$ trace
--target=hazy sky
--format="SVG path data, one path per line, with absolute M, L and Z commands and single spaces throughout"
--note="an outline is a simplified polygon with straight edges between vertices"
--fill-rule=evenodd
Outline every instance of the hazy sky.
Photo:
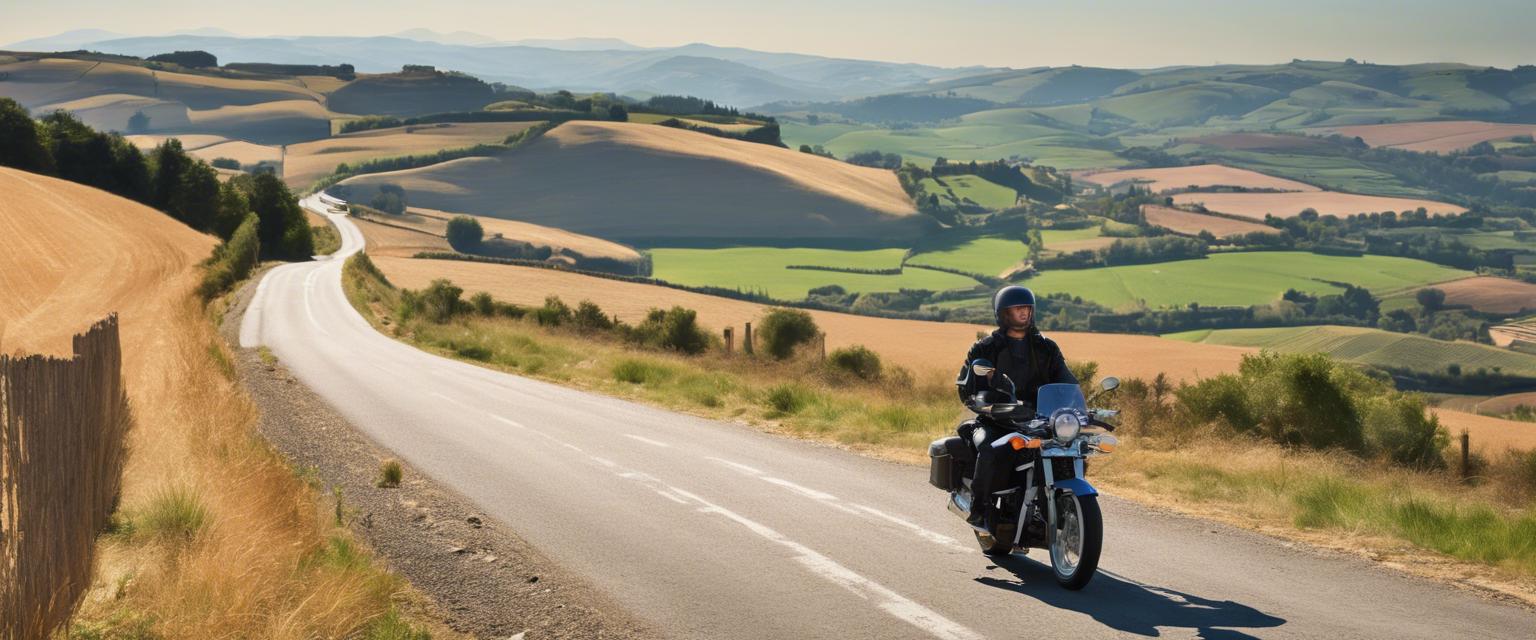
M 1018 67 L 1073 64 L 1125 67 L 1353 58 L 1380 63 L 1451 61 L 1502 66 L 1536 63 L 1536 3 L 1531 0 L 1412 0 L 1367 2 L 1360 0 L 1289 0 L 1282 2 L 1239 0 L 771 0 L 601 0 L 524 2 L 503 0 L 378 0 L 367 2 L 284 0 L 213 2 L 206 0 L 0 0 L 0 44 L 76 29 L 91 28 L 148 36 L 180 29 L 218 27 L 243 35 L 378 35 L 419 27 L 445 32 L 463 29 L 501 39 L 591 37 L 616 37 L 644 47 L 700 42 L 765 50 L 955 66 L 975 64 Z

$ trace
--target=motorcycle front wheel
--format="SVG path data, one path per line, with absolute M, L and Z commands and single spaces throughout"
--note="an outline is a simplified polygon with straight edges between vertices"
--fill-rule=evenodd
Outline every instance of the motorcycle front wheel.
M 1080 590 L 1094 577 L 1102 547 L 1102 516 L 1095 496 L 1078 496 L 1065 492 L 1057 495 L 1057 525 L 1050 528 L 1050 557 L 1054 575 L 1060 585 L 1070 590 Z

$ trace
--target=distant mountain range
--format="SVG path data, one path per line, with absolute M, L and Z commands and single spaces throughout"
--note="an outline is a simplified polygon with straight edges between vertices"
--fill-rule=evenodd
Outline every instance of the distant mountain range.
M 358 71 L 368 73 L 396 71 L 404 64 L 425 64 L 532 89 L 568 89 L 574 91 L 610 91 L 642 97 L 654 94 L 692 94 L 743 108 L 778 101 L 832 101 L 917 89 L 930 83 L 999 70 L 985 67 L 954 68 L 767 52 L 698 43 L 675 47 L 642 48 L 617 39 L 593 38 L 504 42 L 469 32 L 440 33 L 417 28 L 389 36 L 365 37 L 244 37 L 231 34 L 204 32 L 151 36 L 129 36 L 101 30 L 82 30 L 8 44 L 5 49 L 16 51 L 62 51 L 82 49 L 143 57 L 179 50 L 206 50 L 222 62 L 258 62 L 300 64 L 353 64 Z

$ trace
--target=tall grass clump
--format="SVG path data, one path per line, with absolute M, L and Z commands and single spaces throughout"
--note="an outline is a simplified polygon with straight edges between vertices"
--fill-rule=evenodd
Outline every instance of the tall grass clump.
M 205 300 L 210 300 L 227 291 L 236 283 L 248 277 L 258 261 L 260 253 L 260 243 L 258 235 L 259 221 L 255 213 L 247 213 L 228 240 L 221 243 L 214 251 L 198 289 L 199 296 Z

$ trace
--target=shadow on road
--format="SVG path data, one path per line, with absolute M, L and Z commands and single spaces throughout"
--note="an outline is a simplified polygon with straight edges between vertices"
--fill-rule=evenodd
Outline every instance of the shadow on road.
M 1077 592 L 1065 590 L 1056 583 L 1049 566 L 1017 555 L 998 560 L 998 566 L 1014 574 L 1017 580 L 1006 580 L 988 577 L 976 578 L 983 584 L 1027 595 L 1056 608 L 1081 612 L 1118 631 L 1152 637 L 1161 636 L 1158 627 L 1193 628 L 1205 640 L 1254 638 L 1241 630 L 1279 627 L 1287 623 L 1285 619 L 1264 613 L 1250 606 L 1229 600 L 1213 600 L 1164 588 L 1138 583 L 1101 570 L 1084 590 Z

